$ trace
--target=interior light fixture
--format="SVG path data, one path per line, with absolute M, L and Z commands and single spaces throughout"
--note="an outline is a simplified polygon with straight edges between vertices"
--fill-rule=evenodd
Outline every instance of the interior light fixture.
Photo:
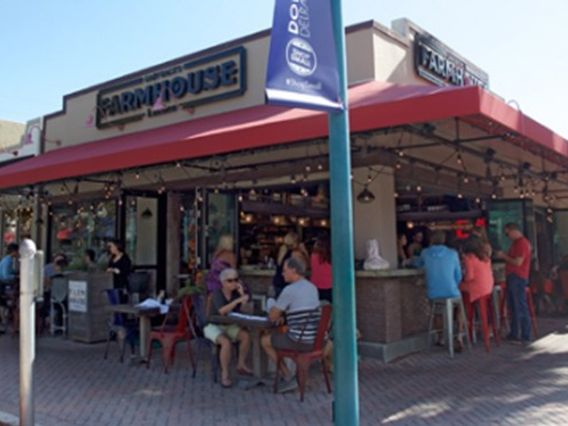
M 141 213 L 141 217 L 145 219 L 148 219 L 153 217 L 153 215 L 152 211 L 148 208 L 147 208 Z
M 370 203 L 374 201 L 375 199 L 375 195 L 367 188 L 366 184 L 363 189 L 357 196 L 357 200 L 362 203 Z

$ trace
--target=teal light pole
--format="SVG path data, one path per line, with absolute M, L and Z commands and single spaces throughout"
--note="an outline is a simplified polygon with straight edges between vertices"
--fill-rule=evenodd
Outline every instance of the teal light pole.
M 359 425 L 359 411 L 355 308 L 353 229 L 350 141 L 349 134 L 347 80 L 345 46 L 345 36 L 342 18 L 341 0 L 331 0 L 335 44 L 337 51 L 338 69 L 340 81 L 340 96 L 344 104 L 344 111 L 329 113 L 329 147 L 331 216 L 333 268 L 334 386 L 334 423 L 342 426 Z

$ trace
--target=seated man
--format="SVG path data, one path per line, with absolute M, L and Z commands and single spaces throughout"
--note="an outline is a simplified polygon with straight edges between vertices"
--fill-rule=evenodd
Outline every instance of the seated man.
M 452 298 L 461 297 L 459 285 L 462 279 L 462 274 L 459 256 L 456 250 L 450 248 L 445 245 L 446 239 L 446 234 L 442 231 L 436 231 L 431 238 L 431 246 L 421 252 L 421 266 L 425 269 L 427 293 L 429 299 L 448 298 Z
M 0 282 L 5 284 L 12 283 L 17 280 L 15 260 L 18 256 L 19 246 L 15 243 L 10 243 L 7 248 L 7 253 L 5 257 L 0 261 Z
M 220 346 L 220 352 L 219 356 L 222 376 L 221 383 L 223 387 L 230 387 L 232 384 L 229 374 L 229 364 L 231 356 L 231 343 L 239 341 L 239 353 L 237 366 L 237 370 L 240 374 L 251 375 L 252 371 L 246 366 L 246 361 L 250 346 L 250 338 L 249 333 L 236 324 L 224 325 L 210 323 L 205 326 L 203 331 L 206 338 Z M 232 268 L 227 268 L 220 272 L 220 280 L 222 284 L 222 288 L 216 290 L 211 293 L 211 314 L 224 316 L 232 312 L 238 312 L 243 304 L 247 303 L 249 299 L 249 295 L 245 294 L 243 287 L 240 282 L 237 271 Z
M 462 271 L 459 256 L 457 251 L 446 246 L 446 234 L 442 231 L 437 231 L 432 234 L 430 247 L 422 251 L 420 258 L 420 263 L 425 272 L 427 293 L 428 298 L 432 300 L 435 299 L 460 298 L 461 294 L 459 287 L 462 277 Z M 459 335 L 457 351 L 462 349 L 463 345 L 461 335 Z M 459 316 L 458 318 L 458 326 L 461 331 L 463 329 L 463 325 Z M 442 340 L 439 340 L 438 344 L 442 344 Z
M 285 316 L 288 329 L 286 333 L 280 333 L 276 332 L 265 335 L 262 339 L 262 346 L 271 360 L 276 364 L 277 360 L 276 348 L 306 352 L 312 350 L 320 319 L 318 291 L 314 284 L 305 279 L 306 266 L 303 261 L 292 256 L 284 263 L 282 276 L 288 284 L 282 291 L 269 313 L 269 318 L 274 322 L 283 322 Z M 290 373 L 284 363 L 281 367 L 281 372 L 286 380 L 291 381 Z

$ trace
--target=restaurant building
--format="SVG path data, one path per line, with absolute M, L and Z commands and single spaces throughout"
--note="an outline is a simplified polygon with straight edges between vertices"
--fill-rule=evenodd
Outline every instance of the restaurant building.
M 327 118 L 324 113 L 264 105 L 264 87 L 270 32 L 265 30 L 64 96 L 62 110 L 44 117 L 41 155 L 0 169 L 0 188 L 7 194 L 27 199 L 38 215 L 34 236 L 49 254 L 60 251 L 77 256 L 89 247 L 101 254 L 109 238 L 122 238 L 136 269 L 151 271 L 153 288 L 175 292 L 186 273 L 207 268 L 220 234 L 234 234 L 243 277 L 255 292 L 266 292 L 274 271 L 268 267 L 287 231 L 296 230 L 309 248 L 316 235 L 329 229 L 329 200 Z M 398 19 L 388 28 L 372 20 L 346 28 L 350 115 L 358 327 L 363 335 L 362 349 L 386 360 L 423 346 L 427 306 L 421 271 L 398 268 L 397 234 L 438 229 L 450 230 L 457 240 L 466 236 L 473 225 L 487 226 L 494 246 L 508 248 L 500 230 L 506 222 L 519 222 L 535 247 L 535 271 L 543 271 L 568 250 L 565 167 L 568 162 L 568 141 L 526 116 L 514 101 L 508 101 L 491 92 L 488 74 L 432 35 L 407 19 Z M 368 239 L 377 239 L 390 268 L 383 271 L 361 271 Z

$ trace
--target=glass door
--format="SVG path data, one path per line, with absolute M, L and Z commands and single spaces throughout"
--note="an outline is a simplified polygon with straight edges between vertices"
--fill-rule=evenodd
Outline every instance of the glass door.
M 147 271 L 150 275 L 150 294 L 165 288 L 165 253 L 166 229 L 165 210 L 166 206 L 165 197 L 149 194 L 126 193 L 123 199 L 122 224 L 122 233 L 126 252 L 131 259 L 134 271 Z

